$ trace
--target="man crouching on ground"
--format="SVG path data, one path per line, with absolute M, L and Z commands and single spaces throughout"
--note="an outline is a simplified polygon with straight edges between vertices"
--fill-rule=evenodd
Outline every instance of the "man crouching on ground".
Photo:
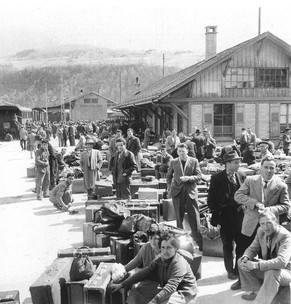
M 70 211 L 68 212 L 72 213 L 70 209 L 71 206 L 73 202 L 72 195 L 72 185 L 74 180 L 74 176 L 72 173 L 68 173 L 67 176 L 66 181 L 60 183 L 52 189 L 50 195 L 49 199 L 57 209 L 65 211 Z
M 255 300 L 255 304 L 270 304 L 278 292 L 280 287 L 288 286 L 291 281 L 291 233 L 287 230 L 279 225 L 275 214 L 269 210 L 264 210 L 259 216 L 259 222 L 260 226 L 257 231 L 256 237 L 239 261 L 239 271 L 242 287 L 245 291 L 251 291 L 251 294 L 243 294 L 242 298 L 250 301 Z M 256 256 L 261 252 L 262 254 L 262 259 L 256 259 Z

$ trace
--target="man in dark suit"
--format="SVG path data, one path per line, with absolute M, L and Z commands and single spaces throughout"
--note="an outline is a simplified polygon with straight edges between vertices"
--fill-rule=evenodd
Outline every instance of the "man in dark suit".
M 251 291 L 251 293 L 242 295 L 242 298 L 250 301 L 254 299 L 256 304 L 267 304 L 274 303 L 273 300 L 277 294 L 280 287 L 288 286 L 291 282 L 291 233 L 287 230 L 279 225 L 275 214 L 271 211 L 267 209 L 259 215 L 259 222 L 260 226 L 257 231 L 255 238 L 251 245 L 248 247 L 243 256 L 239 261 L 239 272 L 241 279 L 243 291 Z M 261 253 L 262 259 L 256 259 L 257 255 Z
M 137 166 L 139 172 L 141 168 L 140 161 L 141 157 L 140 154 L 141 146 L 139 138 L 135 136 L 134 135 L 133 129 L 129 128 L 128 130 L 127 128 L 127 136 L 126 145 L 126 149 L 130 151 L 134 154 Z
M 235 201 L 234 196 L 235 193 L 243 182 L 244 177 L 238 170 L 241 162 L 241 158 L 235 150 L 225 153 L 223 158 L 225 165 L 225 169 L 217 174 L 212 176 L 208 196 L 208 205 L 212 214 L 212 218 L 211 223 L 215 226 L 220 225 L 221 227 L 220 234 L 223 245 L 224 263 L 229 279 L 237 279 L 238 277 L 237 261 L 242 255 L 245 248 L 243 244 L 244 239 L 241 232 L 242 223 L 244 215 L 243 207 Z M 235 266 L 233 261 L 234 257 L 233 256 L 234 242 L 236 245 L 236 261 Z
M 184 143 L 179 145 L 177 149 L 178 157 L 170 162 L 167 174 L 167 182 L 170 196 L 172 197 L 178 228 L 183 228 L 183 218 L 186 211 L 188 215 L 189 224 L 191 228 L 193 238 L 199 246 L 200 250 L 202 250 L 202 237 L 200 231 L 200 218 L 198 206 L 198 195 L 197 184 L 201 179 L 201 173 L 197 159 L 187 156 L 187 148 Z
M 113 156 L 110 163 L 110 168 L 112 172 L 113 178 L 113 182 L 116 189 L 116 193 L 117 199 L 131 199 L 130 190 L 130 177 L 133 171 L 137 169 L 137 168 L 133 153 L 129 151 L 125 148 L 126 142 L 124 138 L 120 137 L 116 141 L 117 152 Z
M 202 134 L 201 136 L 201 131 L 198 129 L 197 129 L 194 136 L 193 141 L 195 143 L 196 147 L 196 156 L 199 162 L 203 160 L 205 156 L 205 153 L 206 139 Z

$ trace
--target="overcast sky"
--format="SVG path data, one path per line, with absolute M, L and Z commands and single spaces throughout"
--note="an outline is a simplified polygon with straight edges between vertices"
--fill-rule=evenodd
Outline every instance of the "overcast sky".
M 283 0 L 274 1 L 266 0 L 247 0 L 241 1 L 215 0 L 170 0 L 166 1 L 160 0 L 134 0 L 84 0 L 80 1 L 74 0 L 66 1 L 58 0 L 9 0 L 1 1 L 0 8 L 0 56 L 11 54 L 25 49 L 53 47 L 66 44 L 89 44 L 101 47 L 141 50 L 156 49 L 160 51 L 191 50 L 198 54 L 204 53 L 205 37 L 205 25 L 218 25 L 218 52 L 253 37 L 258 34 L 258 7 L 261 6 L 262 12 L 261 32 L 270 31 L 291 45 L 291 1 Z

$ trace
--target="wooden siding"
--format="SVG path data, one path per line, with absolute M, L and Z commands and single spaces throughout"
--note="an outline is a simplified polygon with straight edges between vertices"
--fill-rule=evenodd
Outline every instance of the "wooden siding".
M 100 120 L 107 119 L 107 101 L 103 98 L 93 93 L 91 93 L 76 100 L 74 109 L 72 109 L 72 120 L 76 120 L 74 121 L 81 120 Z M 84 103 L 84 99 L 88 99 L 86 98 L 96 98 L 98 99 L 98 103 Z
M 191 96 L 201 98 L 226 97 L 230 98 L 259 97 L 286 97 L 291 96 L 289 88 L 248 88 L 238 89 L 234 88 L 228 89 L 225 88 L 225 78 L 223 75 L 227 67 L 227 63 L 225 62 L 198 75 L 196 79 L 192 84 L 193 89 Z M 265 39 L 262 44 L 258 43 L 243 49 L 232 57 L 228 64 L 228 68 L 254 68 L 258 67 L 263 68 L 290 68 L 290 58 L 284 53 L 282 49 L 269 40 Z M 289 70 L 289 84 L 291 78 Z

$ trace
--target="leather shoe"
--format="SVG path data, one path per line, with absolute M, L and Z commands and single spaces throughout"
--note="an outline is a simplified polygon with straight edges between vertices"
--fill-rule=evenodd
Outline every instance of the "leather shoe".
M 232 280 L 237 280 L 238 279 L 238 275 L 234 274 L 236 273 L 228 272 L 228 278 Z
M 255 299 L 257 295 L 255 292 L 251 292 L 250 294 L 244 294 L 240 297 L 243 299 L 248 301 L 252 301 L 255 300 Z
M 241 289 L 241 284 L 240 280 L 238 280 L 233 284 L 232 284 L 230 288 L 233 290 L 237 290 Z

